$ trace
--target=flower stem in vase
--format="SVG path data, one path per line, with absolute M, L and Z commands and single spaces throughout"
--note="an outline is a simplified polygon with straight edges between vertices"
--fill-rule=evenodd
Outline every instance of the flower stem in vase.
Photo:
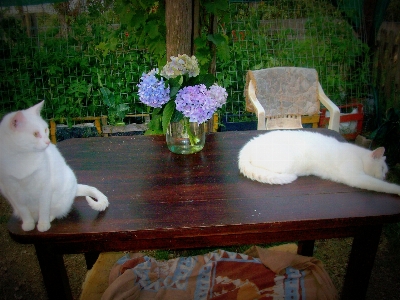
M 193 133 L 190 127 L 190 123 L 188 119 L 189 118 L 184 118 L 184 122 L 185 132 L 188 134 L 191 147 L 192 146 L 194 146 L 199 143 L 200 139 Z
M 200 124 L 196 122 L 190 122 L 188 118 L 184 117 L 178 122 L 171 122 L 168 127 L 166 135 L 166 139 L 167 145 L 170 151 L 177 154 L 190 154 L 198 152 L 202 150 L 204 146 L 205 142 L 205 138 L 204 123 Z

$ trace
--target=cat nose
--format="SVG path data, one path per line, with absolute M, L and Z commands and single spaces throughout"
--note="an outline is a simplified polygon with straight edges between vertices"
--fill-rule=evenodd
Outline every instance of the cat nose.
M 50 145 L 51 141 L 50 143 L 50 140 L 46 140 L 45 143 L 46 145 Z

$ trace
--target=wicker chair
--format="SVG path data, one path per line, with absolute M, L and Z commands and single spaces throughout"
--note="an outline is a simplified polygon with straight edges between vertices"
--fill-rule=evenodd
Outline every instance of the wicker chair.
M 302 123 L 312 123 L 314 128 L 318 126 L 320 110 L 320 102 L 324 105 L 330 113 L 329 129 L 339 131 L 340 113 L 339 109 L 325 94 L 318 80 L 318 74 L 316 69 L 292 67 L 277 67 L 253 71 L 248 71 L 246 78 L 246 86 L 245 90 L 246 100 L 246 109 L 257 114 L 258 120 L 257 130 L 284 129 L 290 129 L 303 128 Z

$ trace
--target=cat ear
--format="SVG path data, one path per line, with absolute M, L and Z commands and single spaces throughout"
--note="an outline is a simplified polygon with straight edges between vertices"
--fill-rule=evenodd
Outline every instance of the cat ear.
M 20 128 L 22 124 L 26 121 L 26 119 L 22 112 L 20 111 L 19 110 L 11 120 L 9 125 L 10 125 L 11 130 L 16 130 Z
M 44 100 L 35 105 L 30 108 L 29 109 L 35 112 L 35 114 L 39 115 L 40 117 L 40 113 L 42 109 L 44 104 Z
M 383 157 L 385 150 L 385 148 L 384 147 L 380 147 L 376 149 L 371 153 L 372 158 L 375 159 L 379 159 Z

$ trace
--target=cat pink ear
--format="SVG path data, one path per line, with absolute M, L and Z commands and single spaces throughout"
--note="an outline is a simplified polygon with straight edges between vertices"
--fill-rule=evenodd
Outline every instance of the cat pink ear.
M 12 130 L 16 130 L 20 128 L 22 123 L 23 124 L 26 120 L 26 119 L 22 112 L 20 111 L 19 110 L 11 120 L 10 125 L 10 126 Z
M 385 150 L 385 148 L 384 147 L 380 147 L 376 149 L 375 149 L 372 153 L 371 155 L 373 159 L 379 159 L 383 157 Z

